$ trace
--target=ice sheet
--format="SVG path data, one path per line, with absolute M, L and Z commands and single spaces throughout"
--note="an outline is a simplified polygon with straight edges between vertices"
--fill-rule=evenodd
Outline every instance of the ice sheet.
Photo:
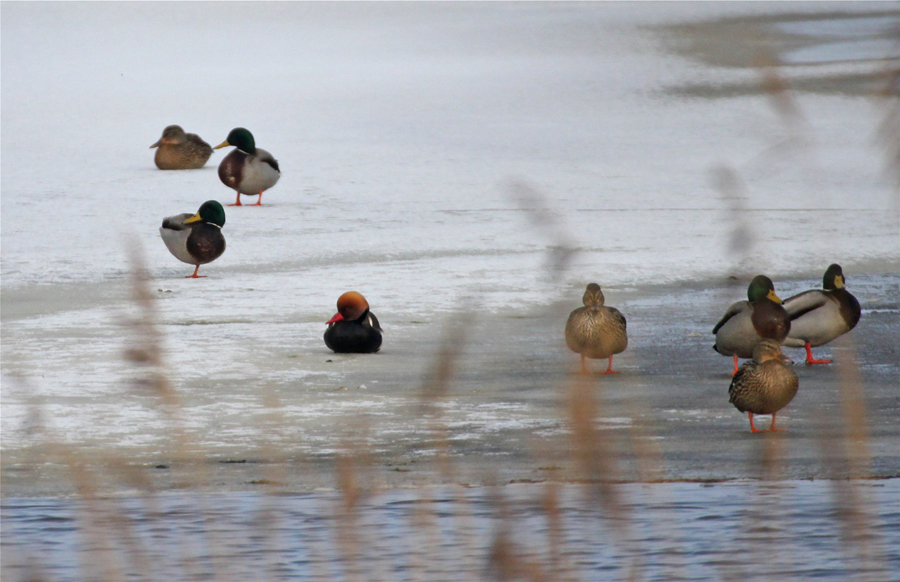
M 477 296 L 479 308 L 494 314 L 514 313 L 573 296 L 591 279 L 611 288 L 689 283 L 761 270 L 776 278 L 820 274 L 830 262 L 840 262 L 848 274 L 889 271 L 898 267 L 898 200 L 874 135 L 885 113 L 874 99 L 799 94 L 800 130 L 782 119 L 764 96 L 727 99 L 685 99 L 667 95 L 666 87 L 700 78 L 727 81 L 747 72 L 704 67 L 668 53 L 652 26 L 730 15 L 816 11 L 810 4 L 473 4 L 4 3 L 2 25 L 2 126 L 3 447 L 21 445 L 30 395 L 38 394 L 64 434 L 78 442 L 154 444 L 165 432 L 124 385 L 131 373 L 120 357 L 128 336 L 128 241 L 137 240 L 144 250 L 167 344 L 170 368 L 194 400 L 196 429 L 243 426 L 228 420 L 261 403 L 259 377 L 270 387 L 313 386 L 329 375 L 302 358 L 327 356 L 320 336 L 340 294 L 352 288 L 364 293 L 390 334 L 413 334 L 421 322 L 434 327 L 467 297 Z M 228 150 L 218 150 L 203 170 L 167 173 L 154 168 L 149 145 L 173 122 L 217 145 L 234 126 L 244 126 L 280 161 L 283 177 L 258 208 L 227 208 L 226 254 L 200 270 L 208 279 L 185 280 L 192 269 L 170 256 L 157 233 L 162 217 L 195 210 L 208 198 L 232 203 L 234 196 L 217 178 L 215 168 Z M 721 166 L 734 169 L 746 186 L 734 196 L 716 188 L 712 175 Z M 547 256 L 560 245 L 575 251 L 567 269 L 548 277 Z M 881 34 L 883 18 L 846 20 L 855 40 L 868 25 Z M 739 226 L 750 237 L 739 251 L 728 250 Z M 864 14 L 872 5 L 840 4 L 841 11 Z M 28 390 L 10 379 L 13 374 L 28 377 Z M 294 367 L 271 362 L 298 357 Z

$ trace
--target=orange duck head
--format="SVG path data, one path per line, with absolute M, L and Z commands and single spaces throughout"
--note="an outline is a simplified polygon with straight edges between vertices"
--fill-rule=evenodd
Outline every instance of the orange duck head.
M 341 295 L 337 302 L 338 313 L 333 316 L 327 323 L 328 324 L 343 320 L 353 321 L 359 319 L 369 309 L 369 305 L 365 298 L 359 293 L 354 291 L 348 291 Z

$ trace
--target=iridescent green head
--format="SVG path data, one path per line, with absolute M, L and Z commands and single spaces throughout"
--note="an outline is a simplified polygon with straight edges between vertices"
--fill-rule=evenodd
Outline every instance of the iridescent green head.
M 218 201 L 211 200 L 202 204 L 197 213 L 183 222 L 186 224 L 201 222 L 211 223 L 223 228 L 226 221 L 224 209 Z
M 594 309 L 604 306 L 605 299 L 600 286 L 594 282 L 587 285 L 586 290 L 583 296 L 583 304 L 587 307 Z
M 250 131 L 241 127 L 232 129 L 225 141 L 214 148 L 217 149 L 228 146 L 234 146 L 243 151 L 249 154 L 255 154 L 256 150 L 255 141 Z
M 771 279 L 763 275 L 757 275 L 751 282 L 748 288 L 748 299 L 752 302 L 758 301 L 764 299 L 768 299 L 776 303 L 781 304 L 782 300 L 775 294 L 774 285 Z
M 823 277 L 823 289 L 828 290 L 839 289 L 844 287 L 845 281 L 840 265 L 836 264 L 831 264 L 826 271 Z

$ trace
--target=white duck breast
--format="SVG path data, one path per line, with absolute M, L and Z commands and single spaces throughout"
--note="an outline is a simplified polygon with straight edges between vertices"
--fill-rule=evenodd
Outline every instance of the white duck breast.
M 239 191 L 244 194 L 256 195 L 263 191 L 271 188 L 276 184 L 280 177 L 280 171 L 276 169 L 277 163 L 272 155 L 264 149 L 256 148 L 256 154 L 248 158 L 249 163 L 244 165 Z M 275 166 L 271 165 L 267 160 L 275 162 Z
M 195 266 L 198 262 L 189 253 L 187 249 L 187 241 L 191 233 L 191 229 L 190 225 L 184 225 L 184 221 L 194 215 L 188 213 L 185 213 L 165 218 L 163 224 L 160 228 L 161 237 L 171 254 L 181 261 Z

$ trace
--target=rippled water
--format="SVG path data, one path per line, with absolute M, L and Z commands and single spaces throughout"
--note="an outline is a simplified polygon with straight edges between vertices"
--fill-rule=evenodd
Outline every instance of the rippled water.
M 344 512 L 344 498 L 334 493 L 277 496 L 252 493 L 201 495 L 191 493 L 81 501 L 58 499 L 7 499 L 3 505 L 3 571 L 5 580 L 24 579 L 29 571 L 51 580 L 119 579 L 184 580 L 296 580 L 300 579 L 467 580 L 489 577 L 503 566 L 497 555 L 515 555 L 514 563 L 552 579 L 570 577 L 593 580 L 624 579 L 632 569 L 644 580 L 795 579 L 896 579 L 900 574 L 900 479 L 868 482 L 824 481 L 631 484 L 615 487 L 621 510 L 615 511 L 580 485 L 560 485 L 556 490 L 559 510 L 556 523 L 543 502 L 551 485 L 523 484 L 498 488 L 397 490 L 365 497 L 350 514 Z M 854 498 L 866 509 L 854 515 Z

